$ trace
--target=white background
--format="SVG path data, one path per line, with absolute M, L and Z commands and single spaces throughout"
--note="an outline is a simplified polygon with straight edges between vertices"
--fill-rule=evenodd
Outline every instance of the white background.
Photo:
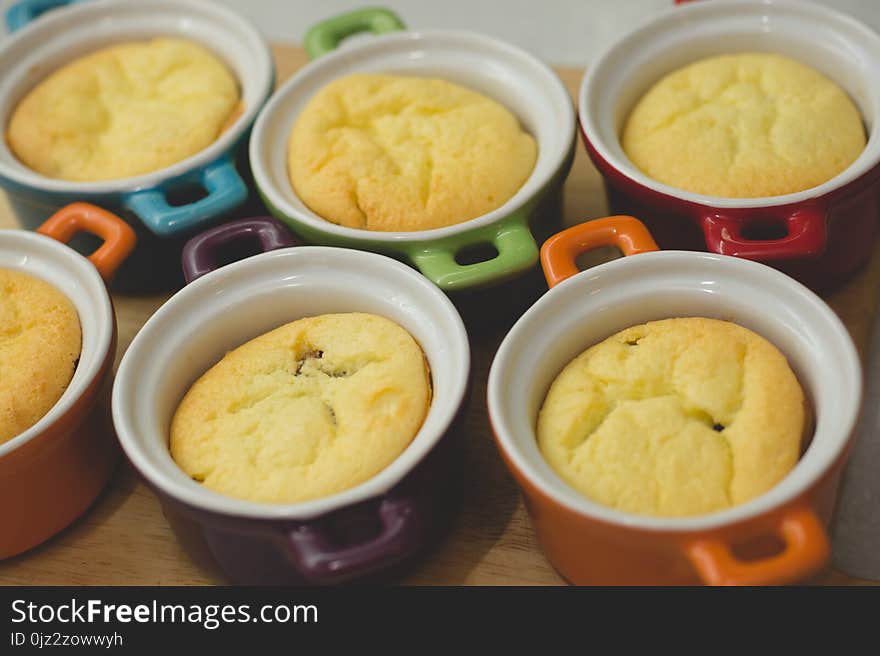
M 367 3 L 354 0 L 214 0 L 233 8 L 250 18 L 274 42 L 299 43 L 308 27 L 319 20 L 356 7 L 381 5 L 394 9 L 411 28 L 452 28 L 473 30 L 490 34 L 522 46 L 549 62 L 582 67 L 612 40 L 638 23 L 671 6 L 674 0 L 374 0 Z M 859 18 L 880 32 L 880 0 L 822 0 L 818 3 L 837 8 Z M 0 0 L 3 13 L 15 0 Z

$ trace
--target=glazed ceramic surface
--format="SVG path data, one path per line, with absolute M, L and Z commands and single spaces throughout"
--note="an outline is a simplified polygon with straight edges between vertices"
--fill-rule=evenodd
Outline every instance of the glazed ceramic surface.
M 254 256 L 199 277 L 164 304 L 137 335 L 121 362 L 113 395 L 113 417 L 124 452 L 167 507 L 188 518 L 232 579 L 247 582 L 295 582 L 332 583 L 359 577 L 399 562 L 425 546 L 431 520 L 424 500 L 443 496 L 444 476 L 428 485 L 420 472 L 414 484 L 413 477 L 433 459 L 464 405 L 470 367 L 468 339 L 461 319 L 449 300 L 425 278 L 403 264 L 377 254 L 326 247 L 285 248 Z M 304 316 L 353 311 L 376 313 L 396 321 L 415 337 L 429 360 L 434 394 L 428 416 L 412 443 L 391 465 L 366 482 L 332 496 L 296 504 L 262 504 L 230 498 L 208 490 L 185 475 L 170 458 L 167 433 L 174 410 L 191 383 L 229 350 L 271 329 Z M 322 527 L 334 517 L 354 510 L 365 513 L 379 532 L 347 545 L 335 544 Z M 196 249 L 212 249 L 225 239 L 222 231 L 259 232 L 252 219 L 218 227 Z M 188 259 L 194 272 L 210 259 L 197 254 Z
M 116 287 L 132 292 L 167 288 L 178 281 L 181 237 L 220 219 L 245 201 L 248 193 L 235 161 L 259 110 L 270 94 L 274 81 L 274 66 L 268 44 L 245 19 L 217 4 L 203 0 L 100 0 L 69 3 L 26 0 L 11 8 L 6 18 L 12 28 L 21 27 L 0 49 L 0 120 L 5 121 L 23 95 L 53 70 L 77 57 L 114 42 L 170 35 L 201 42 L 218 55 L 237 77 L 241 87 L 243 113 L 213 144 L 196 154 L 161 170 L 135 177 L 103 182 L 73 182 L 46 177 L 19 163 L 4 142 L 0 143 L 0 182 L 20 223 L 34 230 L 54 211 L 71 201 L 88 200 L 123 215 L 138 232 L 139 249 L 121 270 Z M 205 197 L 181 204 L 173 197 L 180 192 L 191 198 L 193 188 L 203 190 Z M 82 241 L 73 245 L 87 253 L 94 243 Z
M 842 281 L 868 259 L 877 232 L 880 148 L 877 119 L 880 108 L 880 90 L 874 82 L 880 74 L 880 37 L 864 25 L 838 12 L 809 3 L 780 0 L 715 0 L 674 7 L 613 43 L 586 71 L 579 94 L 579 121 L 587 150 L 605 179 L 612 211 L 634 215 L 646 222 L 662 248 L 704 249 L 768 263 L 815 287 L 829 287 Z M 742 51 L 779 53 L 794 58 L 821 71 L 847 91 L 863 114 L 868 138 L 867 148 L 851 166 L 821 186 L 782 196 L 743 199 L 711 197 L 680 190 L 651 179 L 630 163 L 618 139 L 629 111 L 650 86 L 666 74 L 699 59 L 715 55 Z
M 682 584 L 702 582 L 718 584 L 784 583 L 805 578 L 823 566 L 828 556 L 828 542 L 824 531 L 861 402 L 862 377 L 859 357 L 844 325 L 821 299 L 791 278 L 764 265 L 728 256 L 683 251 L 649 252 L 657 248 L 642 224 L 630 217 L 611 217 L 575 226 L 546 242 L 541 259 L 552 288 L 516 323 L 499 348 L 488 378 L 488 409 L 500 450 L 525 494 L 541 545 L 552 563 L 569 581 L 579 584 Z M 652 320 L 690 316 L 732 320 L 767 338 L 786 355 L 814 409 L 816 425 L 809 447 L 790 474 L 768 492 L 747 503 L 704 516 L 683 518 L 657 518 L 625 513 L 592 502 L 562 482 L 539 453 L 535 436 L 536 417 L 550 384 L 563 367 L 585 349 L 620 330 Z M 630 256 L 577 273 L 573 258 L 588 249 L 607 245 L 617 246 Z M 770 537 L 783 541 L 783 551 L 753 560 L 739 559 L 737 549 Z
M 565 87 L 552 70 L 525 51 L 483 35 L 448 31 L 396 31 L 403 25 L 397 17 L 384 10 L 357 11 L 314 28 L 305 39 L 308 50 L 321 57 L 292 77 L 273 95 L 256 122 L 250 141 L 250 158 L 256 184 L 270 211 L 309 243 L 348 247 L 385 253 L 408 261 L 445 291 L 454 291 L 501 282 L 535 266 L 539 252 L 529 226 L 543 197 L 560 189 L 572 163 L 575 136 L 573 107 Z M 287 143 L 292 127 L 303 107 L 316 92 L 336 78 L 355 72 L 376 72 L 440 77 L 489 95 L 512 111 L 538 143 L 539 152 L 534 171 L 517 193 L 502 206 L 487 214 L 450 227 L 414 232 L 381 232 L 349 228 L 328 222 L 308 209 L 292 189 L 287 172 Z M 489 244 L 497 250 L 495 258 L 461 265 L 456 258 L 464 248 Z M 381 34 L 331 52 L 341 38 L 354 32 L 371 30 Z
M 16 230 L 0 230 L 0 267 L 24 272 L 49 282 L 70 299 L 77 310 L 82 331 L 82 350 L 72 380 L 57 403 L 32 427 L 0 446 L 0 558 L 9 557 L 33 547 L 68 525 L 90 505 L 108 480 L 118 454 L 109 420 L 109 396 L 116 342 L 116 321 L 105 283 L 134 246 L 134 236 L 130 228 L 120 219 L 91 206 L 75 204 L 60 211 L 40 228 L 43 235 Z M 91 262 L 55 239 L 65 241 L 81 230 L 92 231 L 106 241 Z

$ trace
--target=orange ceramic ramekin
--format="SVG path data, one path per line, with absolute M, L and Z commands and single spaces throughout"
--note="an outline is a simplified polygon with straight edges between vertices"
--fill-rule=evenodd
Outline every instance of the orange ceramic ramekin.
M 116 322 L 106 283 L 135 246 L 134 232 L 123 220 L 93 205 L 74 203 L 59 210 L 35 233 L 19 230 L 0 230 L 0 268 L 18 270 L 46 280 L 66 295 L 76 307 L 82 330 L 82 350 L 73 378 L 61 398 L 43 418 L 23 433 L 0 445 L 0 559 L 12 556 L 39 544 L 68 525 L 92 503 L 110 477 L 118 453 L 109 420 L 109 396 L 116 342 Z M 76 233 L 91 233 L 104 241 L 87 259 L 65 245 Z
M 488 382 L 488 409 L 499 449 L 522 490 L 540 543 L 548 559 L 567 580 L 576 584 L 781 584 L 806 579 L 824 566 L 830 553 L 826 527 L 833 508 L 838 479 L 849 448 L 862 397 L 862 373 L 858 355 L 845 326 L 821 299 L 795 280 L 767 266 L 735 257 L 689 251 L 657 251 L 652 237 L 636 218 L 617 216 L 584 223 L 551 237 L 542 248 L 542 264 L 551 289 L 512 327 L 495 356 Z M 766 493 L 746 503 L 708 515 L 679 518 L 657 518 L 626 513 L 592 502 L 562 482 L 541 456 L 534 437 L 537 414 L 552 380 L 569 361 L 593 344 L 622 329 L 658 318 L 701 316 L 734 321 L 766 337 L 784 352 L 813 406 L 816 429 L 798 464 L 783 480 Z M 628 256 L 578 273 L 574 258 L 593 247 L 615 245 Z

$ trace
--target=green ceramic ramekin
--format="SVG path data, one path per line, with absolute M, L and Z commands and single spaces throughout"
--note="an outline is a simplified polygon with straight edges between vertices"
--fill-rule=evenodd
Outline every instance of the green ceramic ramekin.
M 384 9 L 363 9 L 316 24 L 306 36 L 305 47 L 313 61 L 279 88 L 256 120 L 250 142 L 250 158 L 257 188 L 270 211 L 307 242 L 379 252 L 407 261 L 445 291 L 456 291 L 499 283 L 531 269 L 538 260 L 538 248 L 529 225 L 546 195 L 559 191 L 572 163 L 575 141 L 575 116 L 571 99 L 560 79 L 548 66 L 521 49 L 483 35 L 456 31 L 406 31 L 398 16 Z M 380 72 L 440 77 L 469 87 L 496 99 L 514 112 L 539 145 L 538 159 L 531 175 L 515 195 L 496 210 L 456 225 L 424 231 L 383 232 L 349 228 L 328 222 L 307 208 L 292 189 L 287 172 L 287 140 L 300 110 L 317 91 L 336 78 L 355 72 Z M 489 245 L 498 253 L 493 258 L 462 265 L 456 260 L 464 249 Z M 373 32 L 376 36 L 336 49 L 343 38 L 359 32 Z

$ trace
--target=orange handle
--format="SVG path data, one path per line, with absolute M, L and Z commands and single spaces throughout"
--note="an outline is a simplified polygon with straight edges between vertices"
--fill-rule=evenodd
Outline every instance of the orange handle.
M 105 281 L 109 282 L 120 265 L 134 249 L 137 240 L 134 231 L 125 221 L 114 214 L 96 206 L 81 201 L 66 206 L 59 210 L 36 231 L 66 244 L 78 233 L 87 232 L 102 238 L 105 242 L 88 257 Z
M 799 505 L 782 512 L 775 532 L 786 544 L 782 551 L 766 558 L 748 561 L 739 560 L 733 553 L 727 542 L 719 538 L 700 538 L 684 546 L 686 554 L 699 575 L 706 584 L 731 586 L 780 585 L 802 580 L 822 568 L 830 557 L 830 545 L 825 529 L 812 509 L 804 505 Z
M 541 247 L 541 262 L 548 285 L 552 288 L 564 280 L 580 272 L 575 261 L 579 255 L 599 247 L 608 246 L 617 246 L 626 256 L 659 250 L 652 236 L 642 222 L 632 216 L 618 215 L 585 222 L 565 230 L 549 238 Z

